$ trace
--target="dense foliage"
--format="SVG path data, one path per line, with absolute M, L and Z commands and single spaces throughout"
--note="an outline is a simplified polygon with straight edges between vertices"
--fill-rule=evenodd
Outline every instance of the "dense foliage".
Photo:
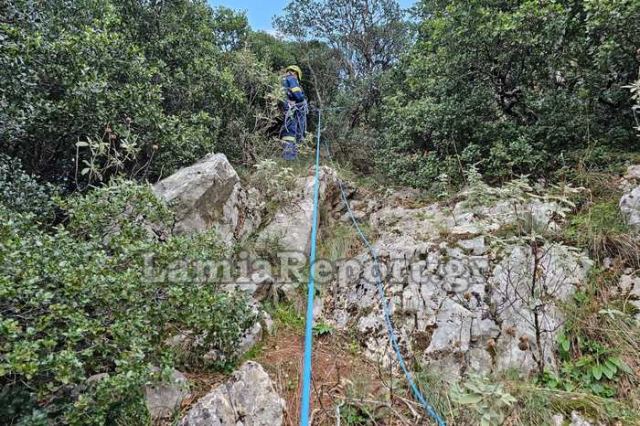
M 289 40 L 250 30 L 245 16 L 228 9 L 212 9 L 203 1 L 146 2 L 127 0 L 34 3 L 20 0 L 10 4 L 0 26 L 0 150 L 21 160 L 28 171 L 75 186 L 106 179 L 117 173 L 140 179 L 162 176 L 212 150 L 226 153 L 232 160 L 251 165 L 273 153 L 280 124 L 278 73 L 289 63 L 299 63 L 305 72 L 304 87 L 314 104 L 340 108 L 327 114 L 326 139 L 333 143 L 339 159 L 350 161 L 364 172 L 373 170 L 373 158 L 384 173 L 400 182 L 429 188 L 445 173 L 454 181 L 463 180 L 463 171 L 473 164 L 489 179 L 502 179 L 523 173 L 545 173 L 582 160 L 607 164 L 607 154 L 637 149 L 631 98 L 627 88 L 637 79 L 640 14 L 638 2 L 627 0 L 614 2 L 454 1 L 425 0 L 416 4 L 412 21 L 395 1 L 381 0 L 291 2 L 273 22 Z
M 190 275 L 196 273 L 186 264 L 179 279 L 151 279 L 145 268 L 145 256 L 152 256 L 156 270 L 174 270 L 175 262 L 216 260 L 226 253 L 213 234 L 204 234 L 193 238 L 169 237 L 162 243 L 154 231 L 170 224 L 171 216 L 147 188 L 120 181 L 86 195 L 68 198 L 60 203 L 69 216 L 67 226 L 47 229 L 35 223 L 36 215 L 13 210 L 3 202 L 0 206 L 0 329 L 0 424 L 46 424 L 46 419 L 73 424 L 101 424 L 125 416 L 128 425 L 136 418 L 143 419 L 146 411 L 142 404 L 142 386 L 151 379 L 154 367 L 171 367 L 175 356 L 165 340 L 187 329 L 202 337 L 202 351 L 214 348 L 231 361 L 237 340 L 255 318 L 241 298 L 220 292 L 213 282 L 199 282 Z
M 142 2 L 125 0 L 95 1 L 54 1 L 37 3 L 20 0 L 9 4 L 5 19 L 0 20 L 0 143 L 3 152 L 21 158 L 27 170 L 54 181 L 98 181 L 119 173 L 138 178 L 158 176 L 190 163 L 212 150 L 223 150 L 236 159 L 242 159 L 240 129 L 248 128 L 269 100 L 265 95 L 279 85 L 277 76 L 255 57 L 239 50 L 249 31 L 245 17 L 225 9 L 213 10 L 203 1 Z
M 633 122 L 629 92 L 623 87 L 635 79 L 637 70 L 636 48 L 640 45 L 640 3 L 630 0 L 610 2 L 590 1 L 453 1 L 423 0 L 418 7 L 420 21 L 418 39 L 397 71 L 397 83 L 386 98 L 381 122 L 386 128 L 380 164 L 387 172 L 410 184 L 427 187 L 442 173 L 459 176 L 468 165 L 477 164 L 485 176 L 500 178 L 525 173 L 541 174 L 561 167 L 586 148 L 605 147 L 610 151 L 638 149 L 638 142 L 633 135 Z
M 20 162 L 20 161 L 0 153 L 0 205 L 11 206 L 12 210 L 19 213 L 33 213 L 36 218 L 41 222 L 49 222 L 53 220 L 54 216 L 54 206 L 50 199 L 53 192 L 53 187 L 49 184 L 41 184 L 32 176 L 25 173 Z

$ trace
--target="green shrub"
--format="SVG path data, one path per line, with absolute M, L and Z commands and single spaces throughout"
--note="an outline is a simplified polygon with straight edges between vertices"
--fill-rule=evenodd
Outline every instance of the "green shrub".
M 214 10 L 203 0 L 179 0 L 163 3 L 110 0 L 49 1 L 38 5 L 22 0 L 9 3 L 3 12 L 11 18 L 0 23 L 0 151 L 21 159 L 27 169 L 49 181 L 65 180 L 83 185 L 121 174 L 131 178 L 159 177 L 184 166 L 215 150 L 223 151 L 234 160 L 252 160 L 257 141 L 246 141 L 250 137 L 258 138 L 272 130 L 275 103 L 268 95 L 280 86 L 276 74 L 261 61 L 242 49 L 249 28 L 244 14 L 225 9 Z
M 557 339 L 558 349 L 562 363 L 559 375 L 547 372 L 543 379 L 546 386 L 554 389 L 558 388 L 568 391 L 580 390 L 590 392 L 598 396 L 613 398 L 616 394 L 616 389 L 610 385 L 616 382 L 622 377 L 632 373 L 629 367 L 616 353 L 615 349 L 608 348 L 599 342 L 591 340 L 582 336 L 570 336 L 560 333 Z M 580 355 L 574 357 L 575 353 Z
M 380 134 L 379 163 L 388 175 L 406 183 L 428 188 L 438 174 L 446 173 L 454 178 L 473 163 L 487 178 L 502 179 L 523 173 L 544 178 L 548 172 L 564 166 L 573 152 L 593 146 L 624 151 L 638 151 L 638 140 L 634 134 L 633 103 L 626 88 L 637 79 L 636 48 L 640 42 L 640 7 L 637 1 L 595 2 L 552 2 L 541 4 L 532 0 L 509 2 L 452 0 L 448 1 L 424 0 L 416 3 L 418 38 L 399 62 L 389 84 L 385 85 L 380 117 L 376 124 Z M 604 166 L 611 161 L 600 154 L 605 150 L 593 153 L 594 159 Z M 461 167 L 444 170 L 451 159 L 461 162 Z
M 590 271 L 589 279 L 575 294 L 572 301 L 565 306 L 567 320 L 557 338 L 557 352 L 561 363 L 559 371 L 555 373 L 547 372 L 544 377 L 544 385 L 550 388 L 587 393 L 608 398 L 616 397 L 621 400 L 628 395 L 629 383 L 639 383 L 637 349 L 640 344 L 640 331 L 634 318 L 636 312 L 628 298 L 628 294 L 618 289 L 621 274 L 620 263 L 614 262 L 614 266 L 608 269 L 594 268 Z
M 32 213 L 39 216 L 42 219 L 52 219 L 54 210 L 51 198 L 53 191 L 53 187 L 49 185 L 39 183 L 33 177 L 26 174 L 22 168 L 19 160 L 0 154 L 0 203 L 6 206 L 10 206 L 11 210 L 22 213 Z
M 193 237 L 169 237 L 162 243 L 147 232 L 146 220 L 157 220 L 160 224 L 171 215 L 155 201 L 148 188 L 122 182 L 96 190 L 84 197 L 74 197 L 64 202 L 70 216 L 68 226 L 44 232 L 34 224 L 34 215 L 27 213 L 10 213 L 4 205 L 0 205 L 0 216 L 9 218 L 0 225 L 0 383 L 0 424 L 14 424 L 30 416 L 45 417 L 54 423 L 103 424 L 120 419 L 125 424 L 144 424 L 145 416 L 141 403 L 141 386 L 151 378 L 151 365 L 169 367 L 173 364 L 171 352 L 163 342 L 183 330 L 190 330 L 204 339 L 203 348 L 216 348 L 231 362 L 237 340 L 254 319 L 244 300 L 218 291 L 214 283 L 194 281 L 194 270 L 186 263 L 186 274 L 179 280 L 160 279 L 151 281 L 145 271 L 145 256 L 152 255 L 156 268 L 175 269 L 176 262 L 219 259 L 226 252 L 213 233 Z M 89 377 L 103 373 L 109 374 L 100 380 L 88 381 Z M 129 219 L 121 213 L 131 211 Z

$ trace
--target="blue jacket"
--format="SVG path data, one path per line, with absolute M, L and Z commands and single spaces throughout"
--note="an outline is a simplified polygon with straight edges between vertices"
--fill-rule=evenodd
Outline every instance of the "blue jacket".
M 286 92 L 287 99 L 294 102 L 299 103 L 305 101 L 305 96 L 303 90 L 300 85 L 295 75 L 288 74 L 283 77 L 282 82 L 283 87 Z

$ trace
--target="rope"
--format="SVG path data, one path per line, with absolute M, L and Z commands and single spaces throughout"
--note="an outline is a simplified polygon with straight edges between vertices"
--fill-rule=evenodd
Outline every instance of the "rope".
M 308 284 L 306 317 L 305 326 L 305 338 L 301 403 L 300 426 L 309 426 L 311 372 L 312 368 L 313 324 L 313 313 L 315 290 L 315 277 L 314 272 L 316 253 L 318 222 L 320 150 L 322 121 L 322 109 L 317 109 L 318 115 L 315 167 L 314 192 L 310 260 L 310 270 Z M 381 303 L 388 336 L 395 353 L 398 362 L 415 397 L 424 408 L 427 414 L 440 426 L 447 426 L 444 421 L 426 399 L 416 384 L 411 373 L 408 369 L 400 348 L 394 327 L 391 320 L 391 311 L 385 294 L 384 287 L 381 277 L 377 253 L 364 234 L 355 217 L 348 201 L 342 181 L 338 179 L 339 188 L 341 193 L 341 198 L 345 205 L 354 226 L 360 238 L 369 250 L 373 262 L 376 285 Z M 333 167 L 333 161 L 328 144 L 325 144 L 327 155 Z
M 394 327 L 391 318 L 391 312 L 388 299 L 386 297 L 383 283 L 381 277 L 377 253 L 375 249 L 366 237 L 356 219 L 347 198 L 345 190 L 341 180 L 338 178 L 338 183 L 341 194 L 341 198 L 346 207 L 354 227 L 362 241 L 368 249 L 373 262 L 374 274 L 376 281 L 376 285 L 382 306 L 387 333 L 398 362 L 411 389 L 415 397 L 424 408 L 429 416 L 440 426 L 446 426 L 445 422 L 438 414 L 434 408 L 427 400 L 419 389 L 415 382 L 411 373 L 408 369 L 404 358 L 402 355 Z M 333 161 L 327 141 L 325 146 L 330 163 L 333 168 Z
M 309 420 L 310 398 L 311 372 L 312 367 L 313 313 L 315 290 L 315 278 L 314 269 L 315 265 L 318 222 L 320 153 L 321 123 L 322 111 L 318 109 L 318 123 L 316 149 L 314 191 L 314 198 L 312 222 L 310 265 L 307 298 L 307 304 L 305 328 L 305 338 L 304 353 L 301 409 L 300 426 L 308 426 Z

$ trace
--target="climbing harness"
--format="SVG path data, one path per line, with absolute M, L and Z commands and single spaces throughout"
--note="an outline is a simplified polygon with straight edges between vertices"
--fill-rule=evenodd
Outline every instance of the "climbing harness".
M 307 305 L 305 329 L 305 341 L 300 426 L 309 426 L 310 391 L 312 362 L 313 311 L 315 291 L 315 280 L 314 271 L 316 256 L 316 249 L 318 222 L 319 178 L 321 134 L 322 128 L 322 109 L 318 109 L 318 120 L 316 148 L 313 217 L 311 240 L 310 268 L 307 298 Z M 398 362 L 411 389 L 414 396 L 423 407 L 428 415 L 440 426 L 446 426 L 445 422 L 438 414 L 434 408 L 427 400 L 416 384 L 403 356 L 391 318 L 391 309 L 384 288 L 381 276 L 377 252 L 365 236 L 353 213 L 342 182 L 338 179 L 339 188 L 341 193 L 341 198 L 347 209 L 349 216 L 358 235 L 369 251 L 373 264 L 373 274 L 375 278 L 388 336 Z M 333 161 L 328 144 L 325 142 L 327 157 L 333 167 Z

